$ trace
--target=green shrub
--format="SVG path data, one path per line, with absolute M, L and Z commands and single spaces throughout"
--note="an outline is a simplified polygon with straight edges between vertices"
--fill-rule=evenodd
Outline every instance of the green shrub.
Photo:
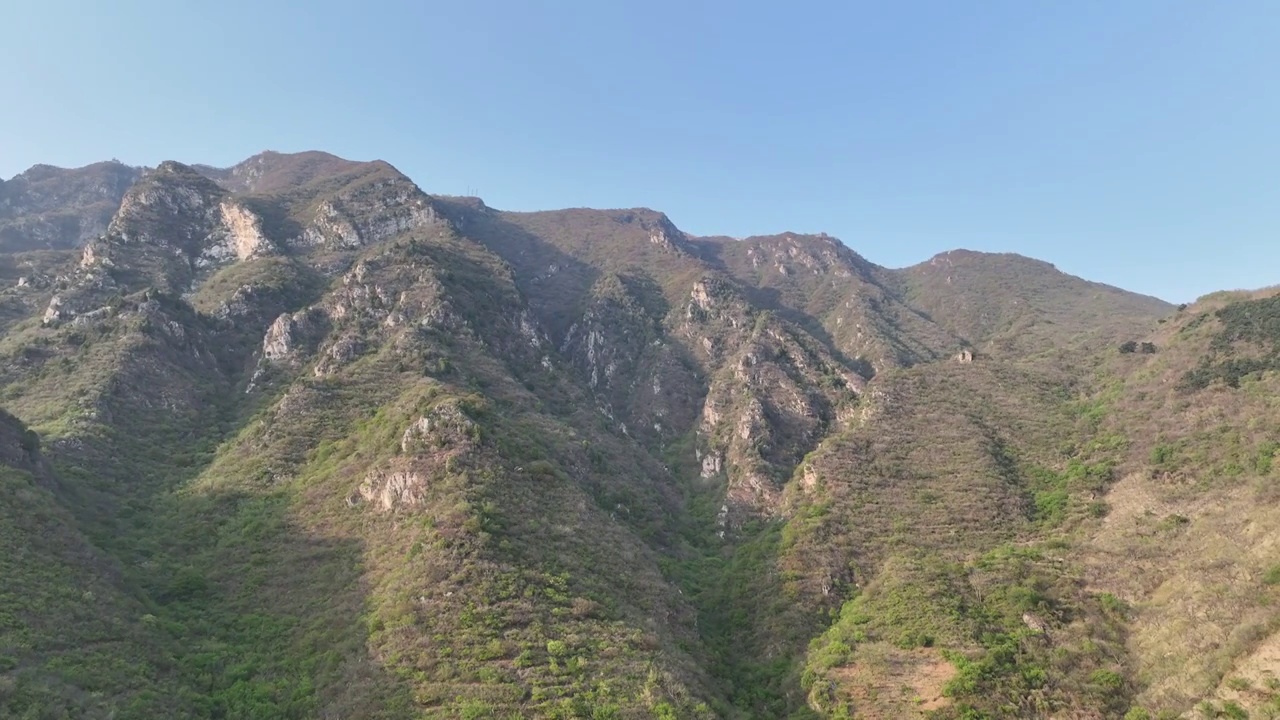
M 934 638 L 932 634 L 915 629 L 904 630 L 900 635 L 896 644 L 899 648 L 906 649 L 912 649 L 920 647 L 932 647 L 934 643 Z
M 183 568 L 176 573 L 170 582 L 163 595 L 164 600 L 170 602 L 184 602 L 197 599 L 205 595 L 209 588 L 208 583 L 204 576 L 194 569 L 188 568 Z
M 592 709 L 591 720 L 619 720 L 621 717 L 621 710 L 619 706 L 615 704 L 609 704 L 605 705 L 597 705 Z
M 1190 524 L 1191 520 L 1185 516 L 1176 513 L 1167 516 L 1158 523 L 1156 529 L 1162 531 L 1173 531 L 1184 527 Z
M 1219 716 L 1229 718 L 1232 720 L 1248 720 L 1249 714 L 1246 710 L 1235 701 L 1228 701 L 1224 703 L 1222 710 L 1219 712 Z
M 1152 464 L 1159 466 L 1165 465 L 1174 457 L 1175 451 L 1174 446 L 1164 443 L 1158 443 L 1152 450 L 1150 458 Z
M 1118 690 L 1124 686 L 1124 680 L 1123 676 L 1112 670 L 1104 669 L 1100 669 L 1093 672 L 1090 677 L 1092 683 L 1101 688 L 1110 691 Z
M 1099 597 L 1100 603 L 1104 611 L 1115 616 L 1122 618 L 1126 616 L 1129 610 L 1128 605 L 1122 600 L 1110 593 L 1102 593 Z
M 1055 489 L 1038 492 L 1034 495 L 1035 513 L 1035 518 L 1047 524 L 1054 524 L 1063 519 L 1065 515 L 1069 500 L 1069 495 L 1066 489 Z
M 813 657 L 813 665 L 819 669 L 826 670 L 847 664 L 852 653 L 852 648 L 845 642 L 839 639 L 834 639 L 822 647 Z
M 556 467 L 552 462 L 545 460 L 535 460 L 530 463 L 528 467 L 529 474 L 534 478 L 548 480 L 557 478 L 558 472 Z
M 459 706 L 458 711 L 459 717 L 463 720 L 483 720 L 494 717 L 494 708 L 487 703 L 477 700 L 465 700 Z
M 1258 451 L 1254 461 L 1254 468 L 1259 475 L 1268 475 L 1271 471 L 1273 467 L 1275 455 L 1280 448 L 1280 443 L 1273 441 L 1269 441 L 1262 444 Z

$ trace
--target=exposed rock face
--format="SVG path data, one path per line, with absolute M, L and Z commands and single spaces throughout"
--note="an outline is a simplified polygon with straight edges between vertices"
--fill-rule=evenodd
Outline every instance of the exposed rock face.
M 852 278 L 856 269 L 869 264 L 837 240 L 827 235 L 805 236 L 787 233 L 783 235 L 750 240 L 746 252 L 754 268 L 770 266 L 784 277 L 798 272 L 816 275 L 829 275 L 839 278 Z
M 283 253 L 304 252 L 318 244 L 334 250 L 351 250 L 381 242 L 412 229 L 436 227 L 447 231 L 448 223 L 437 216 L 427 196 L 390 166 L 380 163 L 353 163 L 321 158 L 319 166 L 285 156 L 272 156 L 231 171 L 199 170 L 174 162 L 165 162 L 130 186 L 104 234 L 86 245 L 77 270 L 59 283 L 59 306 L 49 311 L 47 323 L 55 323 L 92 310 L 114 293 L 125 293 L 149 286 L 178 295 L 192 292 L 207 278 L 226 265 Z M 226 188 L 288 191 L 306 199 L 308 191 L 318 194 L 312 217 L 292 217 L 289 203 L 266 194 L 247 199 L 233 197 Z M 344 185 L 325 178 L 322 171 L 329 166 L 340 169 L 350 181 Z M 289 183 L 288 177 L 319 184 L 299 189 Z M 240 315 L 229 298 L 225 316 Z M 347 307 L 339 304 L 334 317 L 340 317 Z M 376 302 L 387 305 L 392 300 L 382 296 Z M 356 284 L 353 293 L 368 289 Z M 273 218 L 269 226 L 264 211 Z
M 417 472 L 406 470 L 373 473 L 364 480 L 355 494 L 348 498 L 348 504 L 352 506 L 358 505 L 362 501 L 367 502 L 384 511 L 390 511 L 399 507 L 412 507 L 420 503 L 427 488 L 427 478 Z
M 199 256 L 209 243 L 209 238 L 222 229 L 220 207 L 225 191 L 187 166 L 167 160 L 139 181 L 124 198 L 119 210 L 108 228 L 108 233 L 128 244 L 144 243 L 186 253 L 194 258 Z
M 319 204 L 310 222 L 297 242 L 302 246 L 323 246 L 348 249 L 375 244 L 412 229 L 446 223 L 437 214 L 428 197 L 406 178 L 399 176 L 361 185 Z
M 363 338 L 351 333 L 340 336 L 328 346 L 317 362 L 314 371 L 315 377 L 321 377 L 349 364 L 359 357 L 367 349 L 367 344 Z
M 438 476 L 452 461 L 473 451 L 480 437 L 480 427 L 469 417 L 459 401 L 451 400 L 436 404 L 408 426 L 402 434 L 400 444 L 402 458 L 394 461 L 391 467 L 377 469 L 369 473 L 346 501 L 352 508 L 366 502 L 384 512 L 400 509 L 410 509 L 422 503 L 430 489 L 431 478 Z
M 446 448 L 467 448 L 478 438 L 479 428 L 457 401 L 439 403 L 407 427 L 401 438 L 400 446 L 403 453 L 428 452 Z
M 274 320 L 265 332 L 257 365 L 246 389 L 246 393 L 252 393 L 272 366 L 282 366 L 288 368 L 297 368 L 309 354 L 313 352 L 331 324 L 322 309 L 310 308 L 292 313 L 283 313 Z M 224 306 L 224 311 L 229 314 L 233 309 Z M 239 313 L 242 317 L 247 313 Z
M 633 437 L 652 442 L 668 439 L 693 422 L 698 410 L 698 397 L 705 391 L 693 372 L 681 358 L 678 347 L 673 344 L 659 318 L 652 317 L 624 279 L 609 274 L 596 283 L 591 302 L 583 314 L 569 329 L 561 345 L 560 351 L 576 368 L 592 390 L 602 413 L 611 420 L 626 425 Z
M 274 363 L 292 361 L 296 361 L 303 352 L 309 351 L 325 328 L 324 314 L 316 310 L 303 310 L 291 314 L 286 313 L 279 316 L 268 329 L 262 343 L 262 359 Z
M 699 241 L 702 256 L 716 258 L 734 280 L 746 287 L 752 304 L 797 309 L 808 319 L 808 331 L 819 325 L 829 338 L 831 346 L 857 365 L 859 373 L 869 380 L 875 373 L 940 359 L 951 354 L 961 341 L 910 307 L 897 277 L 868 261 L 836 239 L 826 235 L 783 234 L 742 239 L 710 238 Z
M 262 230 L 262 218 L 241 205 L 225 200 L 220 205 L 222 221 L 227 230 L 226 244 L 210 250 L 208 254 L 213 256 L 215 261 L 227 259 L 228 251 L 237 259 L 244 260 L 270 251 L 270 245 Z
M 58 295 L 54 295 L 50 300 L 42 318 L 42 322 L 46 325 L 53 324 L 62 319 L 63 315 L 62 309 L 63 301 Z
M 360 246 L 362 242 L 361 234 L 352 221 L 332 202 L 324 202 L 317 208 L 314 219 L 302 237 L 302 243 L 310 245 L 318 245 L 327 244 L 338 247 L 353 248 Z
M 717 476 L 722 472 L 723 466 L 723 456 L 719 453 L 709 453 L 705 455 L 701 455 L 701 451 L 697 451 L 701 458 L 701 478 L 705 480 L 713 478 Z
M 56 281 L 57 303 L 46 312 L 46 323 L 53 323 L 101 308 L 111 296 L 130 293 L 148 287 L 175 294 L 189 292 L 201 278 L 206 277 L 218 267 L 265 251 L 267 245 L 251 212 L 225 201 L 226 191 L 185 165 L 167 161 L 131 185 L 104 234 L 86 244 L 76 270 Z
M 630 285 L 633 281 L 608 273 L 594 283 L 584 314 L 569 327 L 560 351 L 574 364 L 600 404 L 600 410 L 625 435 L 647 442 L 662 442 L 679 434 L 679 428 L 695 427 L 698 474 L 704 482 L 727 481 L 726 527 L 735 527 L 748 516 L 779 512 L 782 489 L 794 467 L 825 435 L 841 425 L 858 421 L 857 401 L 866 380 L 805 333 L 773 315 L 755 310 L 742 287 L 722 275 L 704 272 L 686 288 L 683 302 L 664 318 L 653 317 Z M 832 262 L 841 259 L 836 249 L 830 249 Z
M 1039 634 L 1045 634 L 1048 630 L 1048 626 L 1043 619 L 1029 612 L 1024 612 L 1021 618 L 1025 626 L 1032 631 Z
M 295 327 L 294 317 L 284 313 L 272 324 L 263 340 L 263 358 L 268 361 L 276 361 L 287 357 L 293 352 L 295 345 L 293 334 Z
M 73 314 L 87 311 L 106 294 L 117 291 L 127 292 L 141 287 L 118 288 L 113 269 L 126 270 L 126 276 L 166 292 L 181 293 L 190 290 L 197 279 L 214 267 L 236 259 L 243 252 L 248 255 L 261 250 L 261 243 L 243 233 L 253 226 L 246 214 L 227 207 L 242 235 L 236 240 L 224 222 L 223 203 L 225 192 L 212 182 L 180 163 L 166 162 L 147 174 L 130 188 L 105 233 L 85 246 L 77 272 L 62 283 L 66 290 L 64 298 Z
M 668 253 L 677 254 L 684 254 L 688 252 L 689 241 L 686 235 L 675 226 L 665 214 L 661 214 L 655 221 L 641 221 L 642 226 L 649 230 L 649 241 Z
M 702 478 L 709 479 L 723 472 L 727 480 L 727 521 L 731 527 L 749 515 L 778 513 L 780 493 L 797 462 L 828 433 L 851 418 L 866 381 L 812 338 L 771 314 L 754 312 L 741 289 L 723 278 L 706 276 L 693 283 L 678 331 L 712 371 L 712 379 L 705 392 L 698 432 Z
M 317 246 L 349 250 L 379 243 L 411 229 L 443 224 L 429 198 L 409 180 L 385 162 L 354 162 L 317 152 L 290 154 L 265 152 L 230 168 L 221 169 L 198 165 L 195 170 L 228 191 L 236 193 L 252 193 L 255 198 L 271 197 L 275 193 L 288 193 L 286 212 L 295 231 L 271 239 L 283 247 L 303 250 Z M 262 234 L 259 221 L 251 217 L 246 221 L 230 217 L 226 223 L 236 239 L 235 247 L 260 245 L 255 236 Z

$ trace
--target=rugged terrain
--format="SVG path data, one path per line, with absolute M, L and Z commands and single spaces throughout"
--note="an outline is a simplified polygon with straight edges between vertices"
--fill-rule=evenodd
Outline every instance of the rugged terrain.
M 474 198 L 429 195 L 386 162 L 354 163 L 321 153 L 264 153 L 228 169 L 168 162 L 149 170 L 108 163 L 70 171 L 40 166 L 0 185 L 0 560 L 0 715 L 37 718 L 696 718 L 1267 717 L 1280 714 L 1280 587 L 1274 459 L 1280 442 L 1280 296 L 1268 292 L 1215 294 L 1185 308 L 1073 277 L 1027 257 L 953 251 L 901 271 L 876 266 L 833 237 L 787 233 L 742 239 L 690 236 L 652 209 L 501 212 Z

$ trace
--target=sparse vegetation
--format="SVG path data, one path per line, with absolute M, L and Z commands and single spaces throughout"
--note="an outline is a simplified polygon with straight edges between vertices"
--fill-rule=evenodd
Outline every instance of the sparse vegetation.
M 903 272 L 874 267 L 830 237 L 786 234 L 739 241 L 687 238 L 662 214 L 646 210 L 501 213 L 472 200 L 425 197 L 386 164 L 357 164 L 314 154 L 264 156 L 261 176 L 171 167 L 184 183 L 220 179 L 275 245 L 258 258 L 175 265 L 141 245 L 109 272 L 74 274 L 74 256 L 37 258 L 81 316 L 41 323 L 48 297 L 28 288 L 1 296 L 0 401 L 33 427 L 0 417 L 0 716 L 258 718 L 852 718 L 1173 717 L 1200 704 L 1219 717 L 1264 716 L 1280 696 L 1245 662 L 1275 633 L 1280 568 L 1262 544 L 1276 518 L 1276 305 L 1268 298 L 1228 296 L 1183 309 L 1076 279 L 1029 259 L 956 252 Z M 139 228 L 178 221 L 142 213 Z
M 1203 389 L 1218 379 L 1231 388 L 1238 388 L 1245 377 L 1270 371 L 1280 370 L 1280 294 L 1265 298 L 1231 303 L 1215 312 L 1219 327 L 1210 344 L 1210 351 L 1196 368 L 1186 372 L 1182 380 L 1182 387 L 1191 390 Z

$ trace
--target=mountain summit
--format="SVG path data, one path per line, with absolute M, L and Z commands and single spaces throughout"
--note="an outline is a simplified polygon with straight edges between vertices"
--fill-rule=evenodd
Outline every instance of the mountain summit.
M 883 269 L 830 236 L 788 233 L 739 239 L 691 236 L 649 208 L 505 213 L 476 199 L 430 195 L 386 162 L 351 162 L 324 153 L 264 153 L 226 169 L 167 162 L 148 170 L 107 163 L 71 171 L 38 166 L 0 186 L 0 523 L 0 715 L 8 717 L 543 718 L 1160 717 L 1208 706 L 1229 713 L 1280 707 L 1271 684 L 1276 624 L 1271 493 L 1277 434 L 1274 295 L 1215 296 L 1186 308 L 1074 277 L 1027 257 L 954 251 L 907 269 Z

